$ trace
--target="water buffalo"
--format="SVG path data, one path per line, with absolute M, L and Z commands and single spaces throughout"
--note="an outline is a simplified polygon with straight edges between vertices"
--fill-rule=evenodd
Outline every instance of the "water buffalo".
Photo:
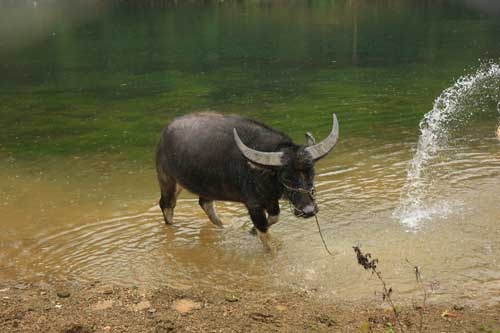
M 283 196 L 291 202 L 296 216 L 307 218 L 315 215 L 318 210 L 315 200 L 314 185 L 314 163 L 329 153 L 336 144 L 338 137 L 338 121 L 333 114 L 333 129 L 326 139 L 316 144 L 312 135 L 306 133 L 307 145 L 297 145 L 286 135 L 259 122 L 236 115 L 225 115 L 217 113 L 205 112 L 190 114 L 176 118 L 163 129 L 156 153 L 156 169 L 161 191 L 161 197 L 159 204 L 164 216 L 165 223 L 172 224 L 177 195 L 184 188 L 199 196 L 199 203 L 212 223 L 218 226 L 224 225 L 215 212 L 214 200 L 240 202 L 245 205 L 262 242 L 267 249 L 271 250 L 268 228 L 277 222 L 280 211 L 279 200 Z

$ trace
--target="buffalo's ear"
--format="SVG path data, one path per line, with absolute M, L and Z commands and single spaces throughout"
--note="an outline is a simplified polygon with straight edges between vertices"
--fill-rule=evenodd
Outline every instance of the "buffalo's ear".
M 310 132 L 306 132 L 305 134 L 306 140 L 306 144 L 307 146 L 311 146 L 315 144 L 316 142 L 314 137 Z

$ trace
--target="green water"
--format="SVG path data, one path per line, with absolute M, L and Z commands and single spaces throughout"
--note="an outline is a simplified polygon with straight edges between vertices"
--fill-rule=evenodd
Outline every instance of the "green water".
M 498 5 L 483 10 L 470 7 L 459 1 L 323 1 L 273 3 L 254 1 L 216 4 L 154 7 L 126 5 L 111 5 L 40 1 L 36 7 L 31 4 L 14 5 L 3 1 L 0 6 L 0 149 L 6 155 L 23 158 L 44 158 L 102 153 L 118 154 L 124 158 L 151 163 L 152 151 L 162 127 L 174 116 L 194 111 L 207 109 L 247 115 L 264 121 L 289 133 L 299 141 L 304 131 L 314 129 L 319 137 L 327 133 L 331 112 L 339 114 L 343 138 L 361 137 L 374 139 L 415 141 L 419 120 L 430 108 L 435 97 L 459 76 L 479 65 L 478 58 L 498 60 L 500 56 L 500 19 Z

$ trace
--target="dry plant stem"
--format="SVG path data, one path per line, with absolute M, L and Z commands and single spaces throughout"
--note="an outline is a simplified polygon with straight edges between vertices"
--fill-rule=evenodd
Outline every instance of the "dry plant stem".
M 370 253 L 363 254 L 361 250 L 358 246 L 354 246 L 353 248 L 357 256 L 358 264 L 362 266 L 365 270 L 369 270 L 376 275 L 381 282 L 383 287 L 383 300 L 388 302 L 393 312 L 395 319 L 400 331 L 404 333 L 404 327 L 401 322 L 399 318 L 399 314 L 394 303 L 391 298 L 392 288 L 387 288 L 387 285 L 384 280 L 381 274 L 377 269 L 378 259 L 370 259 L 372 258 Z
M 406 257 L 406 262 L 412 266 L 415 273 L 415 276 L 416 282 L 422 291 L 423 292 L 423 296 L 422 305 L 418 308 L 414 307 L 418 310 L 419 316 L 419 323 L 418 332 L 421 333 L 423 332 L 423 328 L 424 318 L 426 306 L 428 295 L 428 293 L 423 280 L 420 268 L 418 265 L 416 265 L 412 264 Z
M 393 302 L 391 298 L 392 288 L 388 289 L 386 284 L 382 277 L 380 272 L 375 269 L 372 269 L 372 271 L 378 278 L 381 282 L 383 286 L 384 298 L 388 302 L 391 307 L 396 321 L 399 327 L 401 332 L 404 332 L 403 326 L 399 318 L 399 314 L 394 303 Z
M 421 274 L 419 266 L 414 266 L 416 280 L 423 292 L 423 302 L 421 307 L 419 311 L 419 318 L 420 316 L 419 325 L 419 330 L 418 332 L 422 333 L 423 331 L 424 314 L 425 312 L 427 297 L 427 291 L 422 280 Z
M 423 326 L 425 309 L 427 297 L 427 292 L 424 286 L 420 283 L 424 293 L 423 305 L 419 312 L 420 319 L 419 324 L 419 332 L 422 333 L 423 331 Z

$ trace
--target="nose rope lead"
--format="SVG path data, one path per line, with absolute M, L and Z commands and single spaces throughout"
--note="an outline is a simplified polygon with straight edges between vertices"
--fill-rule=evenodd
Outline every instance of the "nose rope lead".
M 318 220 L 317 215 L 314 215 L 316 223 L 318 228 L 319 234 L 325 249 L 330 256 L 334 256 L 330 250 L 329 249 L 324 239 L 320 225 Z
M 288 190 L 292 192 L 292 197 L 295 192 L 309 194 L 311 198 L 314 202 L 315 200 L 315 195 L 316 191 L 314 186 L 310 189 L 312 190 L 308 190 L 301 188 L 296 188 L 289 186 L 282 181 L 280 179 L 280 183 Z M 323 244 L 326 251 L 330 256 L 334 256 L 332 252 L 329 249 L 326 243 L 316 214 L 314 215 L 319 234 Z M 290 201 L 289 200 L 290 210 L 292 210 L 292 205 Z M 300 216 L 304 215 L 302 212 Z
M 285 183 L 281 181 L 279 182 L 288 190 L 292 192 L 304 193 L 309 194 L 313 199 L 314 197 L 315 191 L 315 187 L 311 188 L 311 190 L 307 190 L 302 188 L 297 188 L 290 186 Z

